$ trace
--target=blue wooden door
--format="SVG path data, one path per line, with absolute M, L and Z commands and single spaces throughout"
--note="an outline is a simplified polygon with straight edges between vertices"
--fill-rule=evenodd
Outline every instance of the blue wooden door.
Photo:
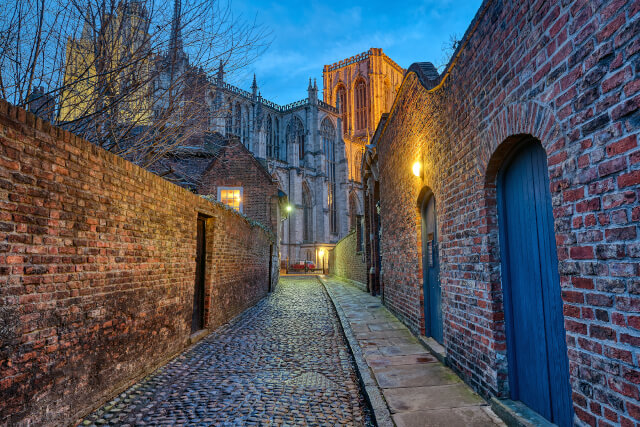
M 572 409 L 568 370 L 568 364 L 561 296 L 546 155 L 545 151 L 537 140 L 531 139 L 522 146 L 501 172 L 499 185 L 500 229 L 503 284 L 511 398 L 522 402 L 551 421 L 561 426 L 572 425 Z
M 425 327 L 425 334 L 432 337 L 439 343 L 443 344 L 442 310 L 441 307 L 441 289 L 439 277 L 439 265 L 437 241 L 437 228 L 435 204 L 435 199 L 432 195 L 423 203 L 422 212 L 422 224 L 423 284 Z

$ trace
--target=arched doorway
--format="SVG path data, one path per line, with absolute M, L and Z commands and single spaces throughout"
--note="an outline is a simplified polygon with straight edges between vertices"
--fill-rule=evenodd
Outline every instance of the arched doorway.
M 551 421 L 561 426 L 572 425 L 572 408 L 561 294 L 546 153 L 538 140 L 529 136 L 516 147 L 513 155 L 507 159 L 498 176 L 498 208 L 507 346 L 511 398 L 522 402 Z
M 435 204 L 435 198 L 432 192 L 428 191 L 422 201 L 421 207 L 422 227 L 422 253 L 423 275 L 424 312 L 425 326 L 425 335 L 430 336 L 440 343 L 443 344 L 442 310 L 441 303 L 441 290 L 439 274 L 439 264 L 437 232 L 437 222 Z

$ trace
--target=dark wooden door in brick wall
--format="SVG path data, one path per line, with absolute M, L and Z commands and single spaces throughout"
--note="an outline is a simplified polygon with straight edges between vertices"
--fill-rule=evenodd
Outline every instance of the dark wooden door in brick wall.
M 530 139 L 523 143 L 502 170 L 499 178 L 500 236 L 502 263 L 502 281 L 504 296 L 511 398 L 522 402 L 546 418 L 561 426 L 572 425 L 572 409 L 561 295 L 546 155 L 538 140 Z
M 433 337 L 437 341 L 442 344 L 443 340 L 442 312 L 441 303 L 441 288 L 439 274 L 439 262 L 437 242 L 437 228 L 435 204 L 435 198 L 432 194 L 430 197 L 425 197 L 422 207 L 422 233 L 423 275 L 424 308 L 425 326 L 425 335 Z
M 205 250 L 205 220 L 202 218 L 198 218 L 197 223 L 197 237 L 196 260 L 196 272 L 194 288 L 194 295 L 192 319 L 191 330 L 194 332 L 200 330 L 204 327 L 204 309 L 205 261 L 206 257 Z

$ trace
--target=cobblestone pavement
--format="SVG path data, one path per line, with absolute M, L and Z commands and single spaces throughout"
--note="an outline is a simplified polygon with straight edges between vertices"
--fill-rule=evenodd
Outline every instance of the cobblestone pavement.
M 334 310 L 323 288 L 314 277 L 282 278 L 274 293 L 227 325 L 212 334 L 84 419 L 79 425 L 178 425 L 185 424 L 235 426 L 240 425 L 372 425 L 371 417 L 358 384 L 353 361 L 348 351 Z

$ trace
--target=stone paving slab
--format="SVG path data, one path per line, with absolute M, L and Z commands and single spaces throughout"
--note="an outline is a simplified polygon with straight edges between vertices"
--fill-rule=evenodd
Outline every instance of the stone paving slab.
M 488 406 L 471 406 L 473 407 L 454 408 L 420 411 L 404 412 L 393 415 L 393 419 L 397 427 L 480 427 L 500 425 L 504 425 L 500 419 L 493 414 Z
M 449 369 L 443 366 L 439 363 L 432 363 L 428 364 L 419 364 L 392 366 L 377 368 L 373 369 L 379 386 L 383 388 L 383 393 L 386 388 L 430 386 L 446 385 L 459 383 L 460 379 Z
M 359 382 L 353 358 L 348 348 L 334 307 L 325 290 L 314 276 L 282 278 L 274 293 L 198 343 L 82 420 L 80 425 L 170 425 L 263 426 L 324 425 L 369 426 L 373 424 L 370 410 Z
M 503 422 L 496 416 L 486 402 L 469 387 L 452 371 L 437 360 L 395 316 L 382 306 L 379 299 L 341 280 L 332 277 L 320 276 L 338 310 L 342 322 L 347 324 L 354 334 L 353 342 L 349 341 L 353 351 L 363 354 L 366 365 L 367 375 L 371 375 L 382 395 L 394 423 L 401 427 L 426 426 L 504 426 Z
M 384 390 L 384 395 L 392 413 L 412 411 L 416 411 L 436 409 L 445 409 L 451 407 L 451 402 L 456 402 L 457 407 L 474 406 L 478 406 L 484 403 L 483 399 L 469 389 L 465 384 L 459 383 L 437 387 L 420 387 L 390 388 Z
M 430 363 L 437 362 L 437 359 L 426 351 L 425 353 L 409 355 L 395 356 L 381 356 L 375 357 L 373 356 L 367 359 L 368 364 L 374 371 L 377 367 L 381 367 L 397 365 L 408 365 Z

